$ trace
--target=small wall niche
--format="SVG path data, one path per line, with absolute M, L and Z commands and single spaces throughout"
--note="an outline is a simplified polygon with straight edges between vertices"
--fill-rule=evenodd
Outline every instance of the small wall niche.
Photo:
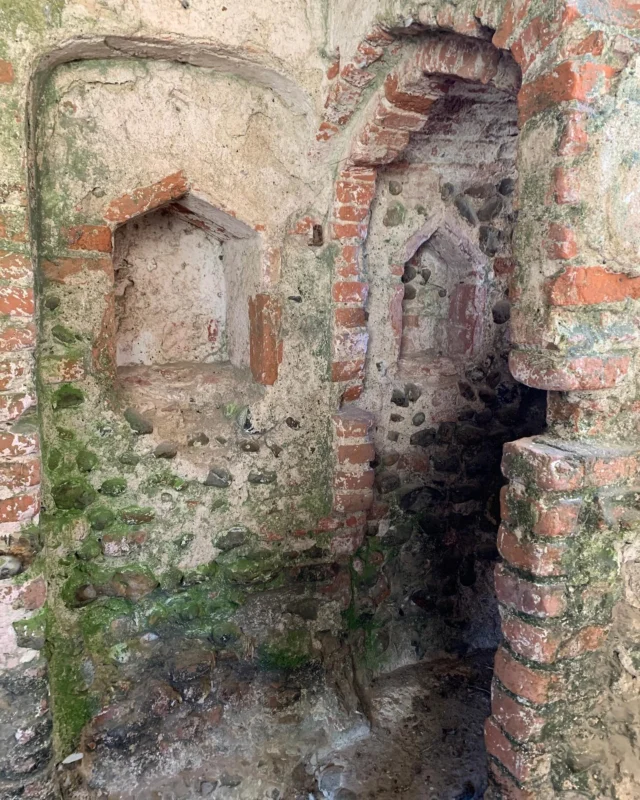
M 231 364 L 242 368 L 249 363 L 248 298 L 255 289 L 257 257 L 256 236 L 250 228 L 196 198 L 190 197 L 129 221 L 115 232 L 116 359 L 118 368 L 179 364 Z
M 403 323 L 400 358 L 443 357 L 454 360 L 473 358 L 482 344 L 483 337 L 486 294 L 484 286 L 487 259 L 474 244 L 460 235 L 460 231 L 452 232 L 445 223 L 421 246 L 406 264 L 402 278 L 404 286 Z

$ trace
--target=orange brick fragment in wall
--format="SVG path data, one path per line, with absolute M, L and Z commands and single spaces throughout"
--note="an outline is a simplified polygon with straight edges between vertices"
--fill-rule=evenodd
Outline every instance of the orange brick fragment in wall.
M 550 302 L 554 305 L 559 306 L 594 305 L 600 303 L 619 302 L 628 299 L 640 299 L 640 277 L 633 277 L 595 266 L 596 267 L 570 267 L 557 277 L 549 282 L 548 290 Z
M 112 231 L 108 226 L 81 225 L 71 227 L 65 230 L 64 234 L 69 248 L 73 250 L 79 250 L 94 251 L 104 253 L 110 253 L 112 248 Z
M 12 64 L 6 60 L 0 59 L 0 84 L 9 84 L 13 83 L 14 79 L 14 72 Z
M 268 294 L 259 294 L 249 299 L 250 341 L 250 364 L 253 376 L 256 381 L 264 385 L 272 385 L 276 382 L 278 375 L 278 369 L 282 354 L 279 340 L 281 316 L 281 304 L 277 298 Z
M 186 177 L 183 172 L 179 171 L 147 187 L 138 188 L 130 194 L 126 194 L 110 203 L 104 216 L 106 221 L 118 223 L 124 223 L 133 217 L 160 207 L 183 196 L 188 191 L 189 187 Z
M 591 62 L 579 63 L 572 61 L 566 61 L 556 66 L 553 70 L 522 86 L 518 96 L 519 122 L 520 126 L 524 125 L 531 117 L 555 104 L 571 101 L 586 102 L 600 89 L 605 92 L 616 71 L 613 67 Z

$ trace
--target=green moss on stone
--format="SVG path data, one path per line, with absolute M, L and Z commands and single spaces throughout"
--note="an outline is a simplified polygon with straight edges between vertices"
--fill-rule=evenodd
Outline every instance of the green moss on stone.
M 95 530 L 100 531 L 104 530 L 114 523 L 115 519 L 115 514 L 108 508 L 104 506 L 97 506 L 90 509 L 87 513 L 87 517 L 91 526 Z
M 128 525 L 135 525 L 150 522 L 155 518 L 155 513 L 152 508 L 148 508 L 133 506 L 131 506 L 120 510 L 118 515 L 121 521 Z
M 90 699 L 85 687 L 81 667 L 84 656 L 82 644 L 69 630 L 59 631 L 50 614 L 47 619 L 47 638 L 46 651 L 48 660 L 55 738 L 58 752 L 65 757 L 76 749 L 81 732 L 86 723 L 91 719 L 92 711 Z
M 286 632 L 283 636 L 276 636 L 262 646 L 259 651 L 259 661 L 264 668 L 269 669 L 293 670 L 302 667 L 312 659 L 312 645 L 310 632 L 306 629 L 295 629 Z
M 97 454 L 87 449 L 81 449 L 76 456 L 76 463 L 79 470 L 85 473 L 91 472 L 97 465 L 99 460 Z
M 52 494 L 57 507 L 66 510 L 82 510 L 86 508 L 96 500 L 97 496 L 95 489 L 83 479 L 79 478 L 73 478 L 58 484 L 53 487 Z
M 57 410 L 77 407 L 84 402 L 84 393 L 78 388 L 70 384 L 62 384 L 53 394 L 51 400 L 53 408 Z
M 107 479 L 100 485 L 100 493 L 109 496 L 118 496 L 126 492 L 127 488 L 127 481 L 123 478 L 116 477 L 116 478 Z
M 77 339 L 76 334 L 64 326 L 57 324 L 52 327 L 51 332 L 54 338 L 58 341 L 64 344 L 74 344 Z
M 62 455 L 60 450 L 54 447 L 49 453 L 47 460 L 47 465 L 49 470 L 53 471 L 57 469 L 60 465 L 62 460 Z

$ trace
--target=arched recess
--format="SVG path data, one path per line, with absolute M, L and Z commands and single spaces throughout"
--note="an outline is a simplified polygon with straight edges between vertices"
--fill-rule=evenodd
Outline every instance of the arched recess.
M 619 589 L 619 571 L 610 560 L 597 577 L 591 570 L 586 552 L 592 547 L 604 557 L 625 523 L 611 517 L 609 497 L 616 493 L 628 505 L 637 456 L 636 446 L 621 446 L 609 420 L 612 408 L 621 409 L 620 425 L 627 425 L 635 349 L 613 332 L 606 342 L 588 306 L 613 302 L 611 275 L 601 285 L 602 271 L 583 265 L 595 257 L 589 241 L 596 229 L 607 240 L 599 203 L 588 191 L 589 173 L 599 174 L 597 130 L 592 124 L 628 56 L 606 49 L 607 34 L 569 3 L 537 17 L 532 4 L 509 4 L 490 45 L 475 19 L 466 24 L 463 9 L 449 17 L 426 8 L 412 27 L 412 34 L 445 28 L 478 37 L 474 40 L 440 32 L 406 46 L 410 54 L 388 77 L 354 128 L 345 164 L 336 183 L 332 236 L 339 249 L 333 295 L 335 310 L 333 378 L 341 411 L 336 416 L 336 511 L 360 510 L 371 521 L 383 519 L 388 509 L 374 501 L 374 473 L 367 458 L 348 460 L 343 420 L 360 419 L 371 450 L 376 416 L 357 408 L 371 368 L 367 322 L 373 290 L 366 250 L 374 199 L 383 166 L 404 159 L 412 133 L 423 130 L 452 79 L 497 86 L 517 99 L 519 131 L 519 219 L 516 228 L 516 259 L 500 265 L 509 275 L 512 310 L 511 374 L 526 385 L 550 391 L 547 434 L 506 444 L 501 468 L 511 484 L 503 489 L 498 547 L 504 561 L 497 567 L 495 589 L 500 607 L 503 641 L 496 658 L 491 718 L 486 723 L 486 745 L 491 760 L 491 797 L 546 798 L 568 788 L 565 738 L 589 713 L 596 688 L 585 677 L 602 659 L 611 620 L 611 604 Z M 402 334 L 402 288 L 398 288 L 388 306 L 389 330 L 393 330 L 396 354 Z M 378 58 L 399 31 L 372 34 L 358 50 Z M 523 85 L 505 79 L 506 56 L 507 47 L 523 71 Z M 353 112 L 342 109 L 342 116 L 326 124 L 321 138 L 332 138 Z M 343 66 L 339 80 L 350 82 L 357 63 Z M 389 265 L 400 278 L 403 264 L 401 259 Z M 584 602 L 595 591 L 600 600 Z
M 200 327 L 207 331 L 210 347 L 196 359 L 206 363 L 225 361 L 238 368 L 250 366 L 255 382 L 272 385 L 276 380 L 281 353 L 279 337 L 280 311 L 270 296 L 258 291 L 261 284 L 261 246 L 259 234 L 246 224 L 214 206 L 192 189 L 185 175 L 180 172 L 167 176 L 150 186 L 137 189 L 105 204 L 104 226 L 79 223 L 62 232 L 69 251 L 62 257 L 45 259 L 42 264 L 43 278 L 52 282 L 71 283 L 70 278 L 88 271 L 104 272 L 107 284 L 95 288 L 98 293 L 104 292 L 101 319 L 94 320 L 93 369 L 104 376 L 115 376 L 118 366 L 159 364 L 190 359 L 170 355 L 151 357 L 137 344 L 137 355 L 131 355 L 132 343 L 127 344 L 128 356 L 117 356 L 116 285 L 119 279 L 119 294 L 125 294 L 127 284 L 134 285 L 135 281 L 130 274 L 117 277 L 115 271 L 122 268 L 123 255 L 114 246 L 114 240 L 121 239 L 123 226 L 133 226 L 137 219 L 161 210 L 220 244 L 221 252 L 202 265 L 204 272 L 218 271 L 222 296 L 224 335 L 228 341 L 228 352 L 215 356 L 219 321 L 212 317 L 201 321 Z M 45 381 L 53 383 L 81 378 L 86 368 L 84 356 L 74 358 L 65 353 L 52 353 L 41 362 Z M 187 291 L 194 276 L 184 276 L 185 285 L 181 287 L 176 275 L 170 274 L 162 276 L 159 272 L 155 284 L 147 279 L 146 292 L 156 300 L 161 293 Z M 184 326 L 187 306 L 182 310 L 184 318 L 171 320 L 159 305 L 156 309 L 147 303 L 149 317 L 163 316 L 162 325 Z M 83 302 L 99 311 L 100 303 L 87 296 L 85 285 Z M 149 332 L 138 331 L 138 339 L 153 337 Z M 155 348 L 162 355 L 162 347 L 158 343 Z

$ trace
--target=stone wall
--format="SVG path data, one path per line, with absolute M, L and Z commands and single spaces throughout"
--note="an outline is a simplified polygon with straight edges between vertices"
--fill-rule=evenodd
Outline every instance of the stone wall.
M 0 254 L 2 495 L 0 499 L 0 793 L 4 797 L 148 796 L 215 756 L 224 786 L 246 798 L 305 787 L 317 754 L 367 734 L 367 684 L 371 677 L 423 657 L 497 646 L 498 611 L 502 625 L 486 739 L 492 780 L 487 797 L 636 797 L 637 651 L 637 291 L 638 11 L 632 3 L 510 0 L 450 3 L 268 2 L 233 7 L 175 0 L 160 12 L 154 2 L 27 0 L 0 4 Z M 195 242 L 198 255 L 179 256 L 192 269 L 214 263 L 218 282 L 200 310 L 169 264 Z M 162 327 L 162 347 L 138 359 L 128 341 Z M 131 284 L 150 298 L 132 301 Z M 502 558 L 491 586 L 496 547 Z

